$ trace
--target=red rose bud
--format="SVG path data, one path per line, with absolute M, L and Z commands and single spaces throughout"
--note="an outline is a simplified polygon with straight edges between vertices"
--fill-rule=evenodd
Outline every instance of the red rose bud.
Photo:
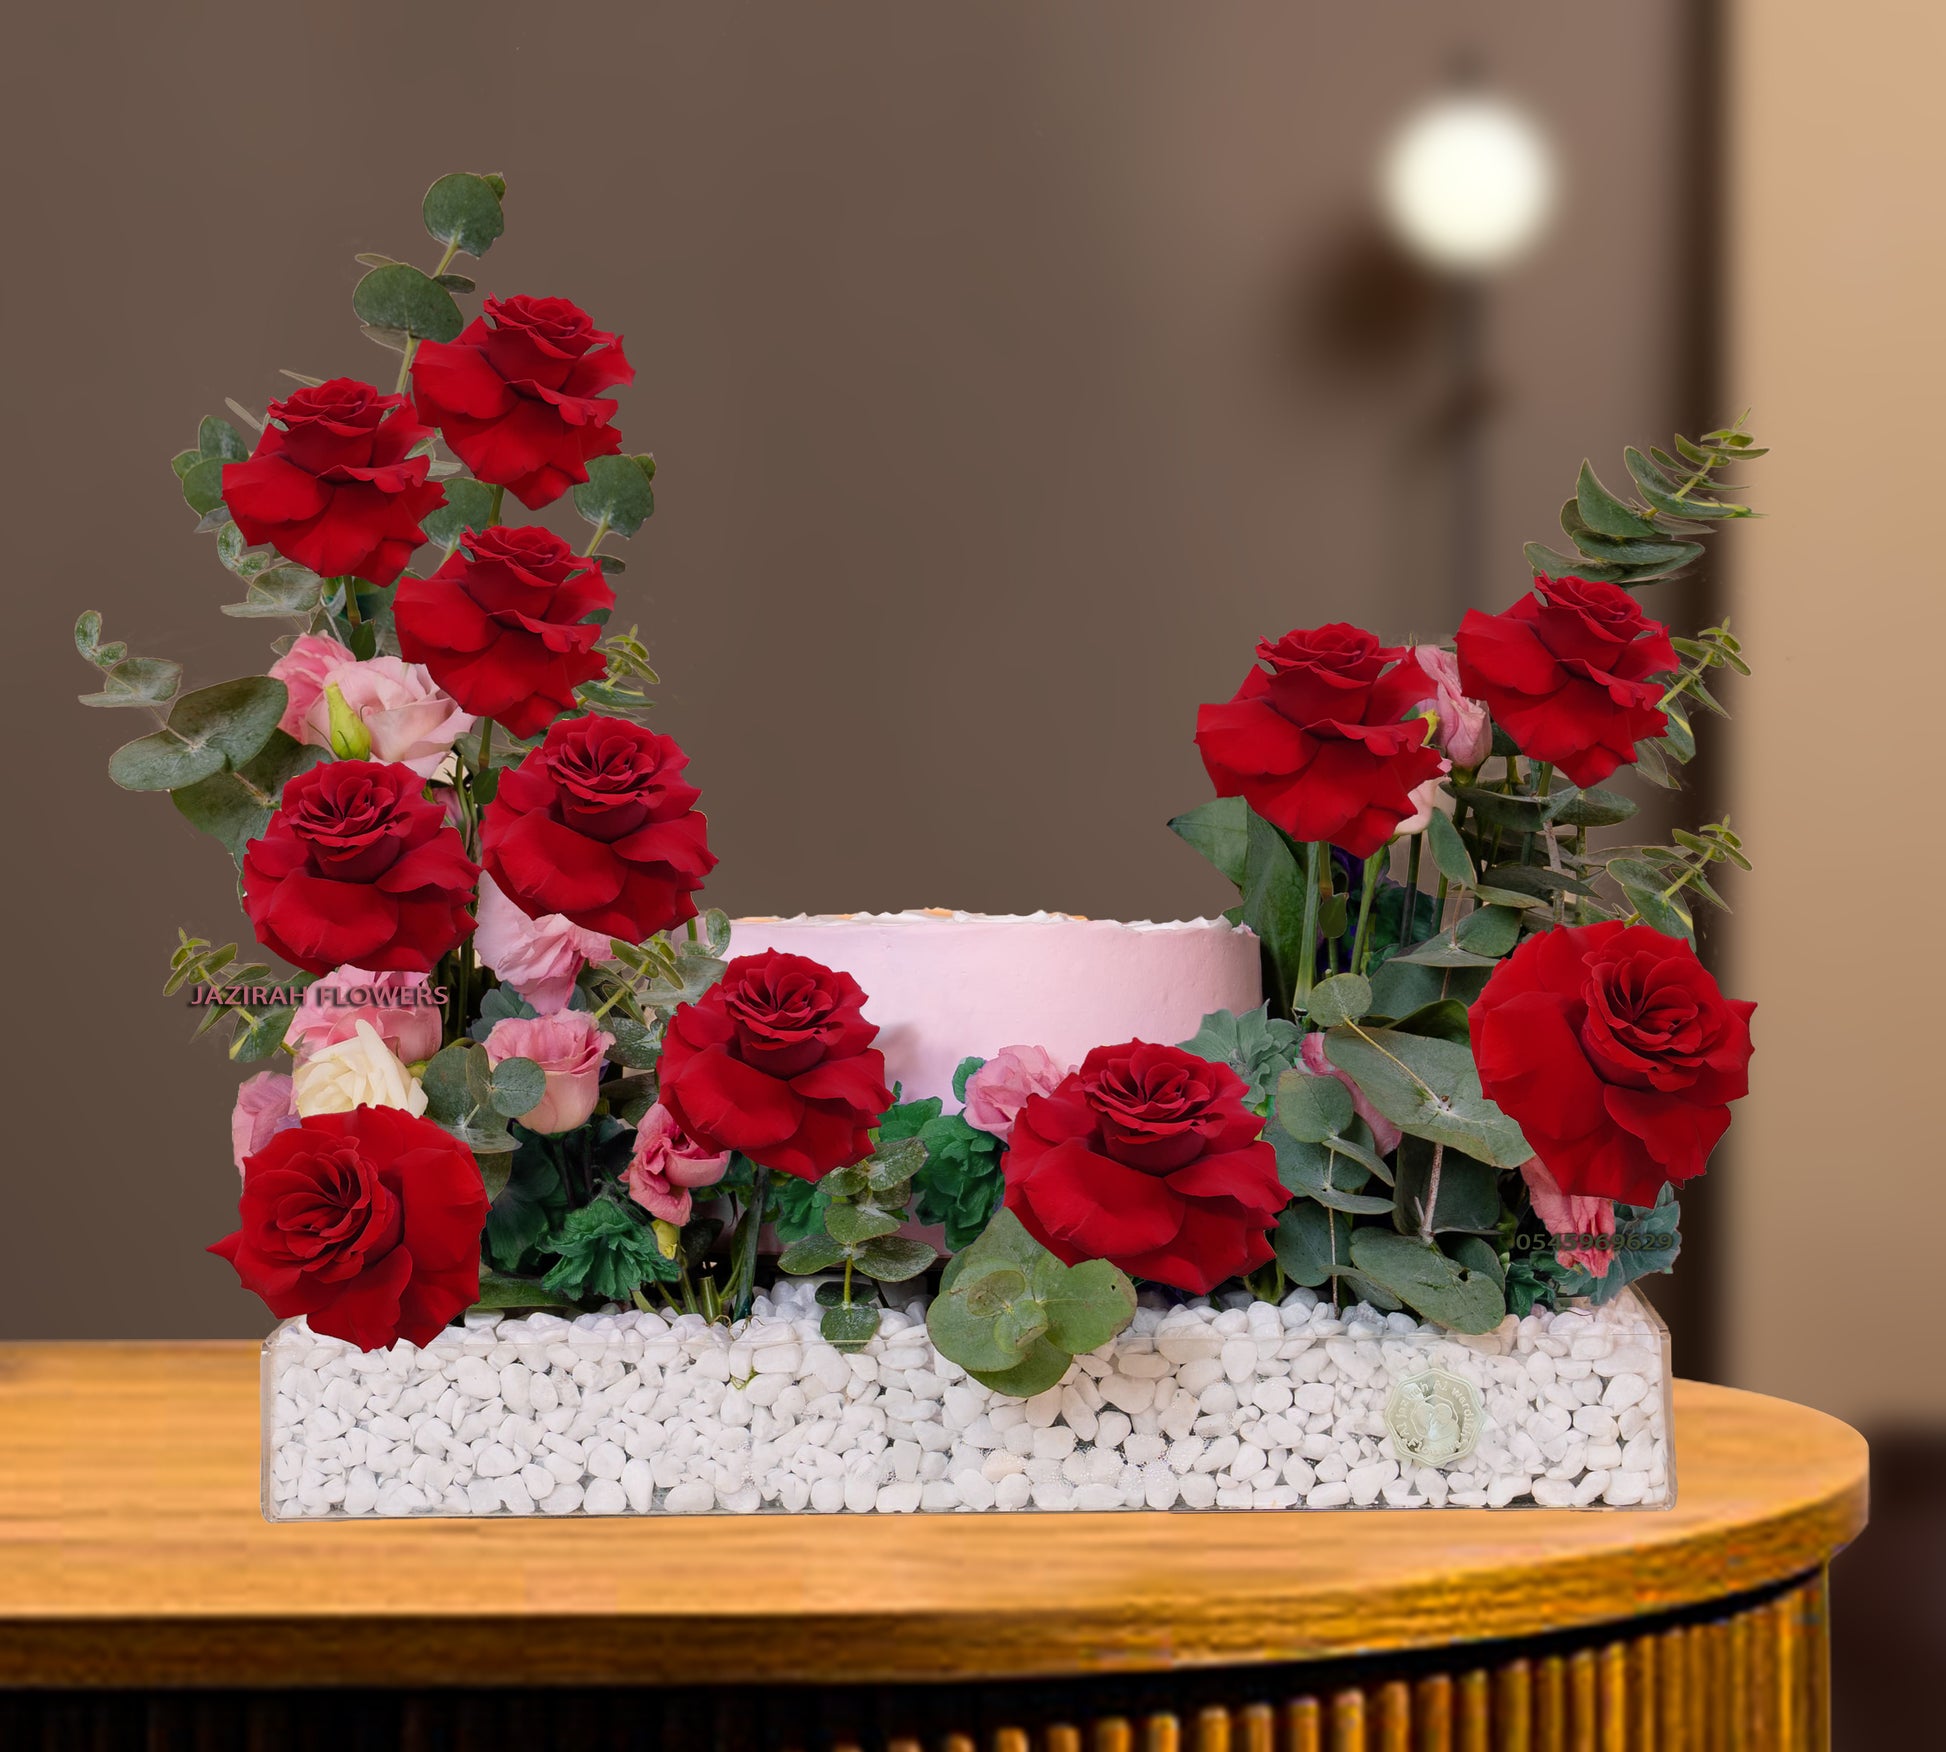
M 1245 1106 L 1247 1087 L 1233 1071 L 1178 1048 L 1133 1041 L 1095 1049 L 1051 1094 L 1032 1096 L 1016 1120 L 1003 1164 L 1006 1206 L 1039 1241 L 1068 1264 L 1105 1258 L 1127 1273 L 1199 1295 L 1267 1263 L 1274 1254 L 1267 1233 L 1291 1195 L 1279 1180 L 1273 1147 L 1262 1139 L 1262 1120 Z
M 247 542 L 270 544 L 278 553 L 326 577 L 352 575 L 380 587 L 391 584 L 426 538 L 419 520 L 445 502 L 443 488 L 427 479 L 431 459 L 408 454 L 432 433 L 405 411 L 405 397 L 382 395 L 370 384 L 342 378 L 301 390 L 268 408 L 268 421 L 253 455 L 222 470 L 224 502 Z
M 1708 1155 L 1729 1125 L 1728 1103 L 1747 1094 L 1752 1002 L 1727 1000 L 1688 944 L 1644 926 L 1607 921 L 1587 926 L 1554 928 L 1527 940 L 1496 969 L 1470 1013 L 1473 1049 L 1484 1092 L 1518 1125 L 1564 1195 L 1608 1198 L 1639 1207 L 1653 1205 L 1664 1183 L 1678 1185 L 1703 1171 Z
M 1636 742 L 1662 736 L 1668 720 L 1658 705 L 1663 688 L 1647 678 L 1675 671 L 1678 662 L 1665 626 L 1645 616 L 1630 593 L 1612 584 L 1539 575 L 1533 593 L 1496 617 L 1469 609 L 1455 639 L 1463 691 L 1484 703 L 1493 717 L 1529 758 L 1556 766 L 1578 787 L 1597 784 L 1622 764 L 1634 762 Z
M 478 1299 L 481 1234 L 489 1207 L 479 1168 L 466 1148 L 437 1125 L 390 1107 L 360 1107 L 349 1112 L 315 1115 L 277 1132 L 243 1161 L 239 1230 L 209 1248 L 232 1263 L 244 1287 L 259 1295 L 277 1318 L 306 1317 L 313 1331 L 373 1351 L 402 1339 L 422 1346 Z
M 1332 842 L 1356 857 L 1367 857 L 1384 845 L 1417 810 L 1411 791 L 1446 771 L 1444 760 L 1429 743 L 1429 722 L 1415 713 L 1427 692 L 1427 674 L 1399 648 L 1384 647 L 1365 630 L 1338 623 L 1259 644 L 1258 654 L 1267 668 L 1252 668 L 1230 702 L 1199 707 L 1196 740 L 1208 774 L 1219 796 L 1242 796 L 1256 813 L 1301 842 Z
M 341 760 L 322 763 L 291 779 L 262 835 L 246 846 L 242 875 L 243 903 L 261 945 L 299 967 L 321 975 L 348 964 L 371 971 L 428 972 L 475 927 L 468 910 L 479 874 L 441 808 L 423 797 L 425 781 L 404 765 Z
M 870 1131 L 892 1102 L 881 1051 L 871 1045 L 879 1029 L 862 1015 L 865 995 L 852 977 L 804 957 L 770 951 L 732 959 L 722 979 L 694 1003 L 679 1007 L 668 1025 L 658 1069 L 660 1101 L 693 1143 L 712 1151 L 740 1151 L 759 1164 L 812 1182 L 871 1153 Z
M 609 423 L 618 405 L 598 392 L 635 378 L 618 336 L 594 328 L 586 313 L 564 298 L 486 298 L 482 314 L 451 343 L 422 342 L 410 367 L 413 392 L 420 418 L 439 428 L 447 443 L 481 482 L 507 487 L 529 510 L 543 507 L 588 478 L 586 461 L 620 451 L 621 435 Z
M 575 556 L 562 539 L 541 527 L 495 527 L 466 534 L 461 544 L 429 578 L 406 577 L 395 596 L 394 615 L 402 656 L 409 662 L 423 664 L 435 680 L 465 711 L 495 720 L 519 738 L 534 736 L 574 703 L 574 688 L 605 673 L 606 660 L 594 651 L 602 627 L 586 618 L 616 601 L 597 564 Z
M 717 861 L 707 848 L 706 818 L 693 807 L 701 793 L 680 778 L 688 758 L 674 740 L 619 719 L 593 716 L 557 722 L 517 768 L 504 771 L 481 825 L 481 856 L 498 887 L 531 919 L 559 913 L 584 928 L 636 943 L 697 915 L 693 895 Z

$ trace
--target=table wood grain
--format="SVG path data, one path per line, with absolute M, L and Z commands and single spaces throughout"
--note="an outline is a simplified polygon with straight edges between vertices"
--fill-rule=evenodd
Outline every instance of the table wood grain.
M 1433 1647 L 1618 1622 L 1732 1596 L 1816 1571 L 1865 1525 L 1867 1460 L 1863 1439 L 1828 1416 L 1774 1399 L 1689 1382 L 1676 1383 L 1677 1507 L 1650 1512 L 1414 1511 L 731 1517 L 265 1523 L 258 1508 L 258 1349 L 245 1343 L 0 1344 L 0 1685 L 228 1686 L 665 1683 L 1030 1677 L 1304 1660 Z

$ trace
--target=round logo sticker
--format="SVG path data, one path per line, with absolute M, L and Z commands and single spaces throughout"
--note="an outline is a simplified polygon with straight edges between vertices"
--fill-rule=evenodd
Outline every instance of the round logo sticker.
M 1479 1391 L 1466 1379 L 1436 1367 L 1397 1381 L 1386 1403 L 1385 1422 L 1400 1457 L 1428 1467 L 1442 1467 L 1469 1455 L 1475 1447 L 1483 1420 L 1483 1402 Z

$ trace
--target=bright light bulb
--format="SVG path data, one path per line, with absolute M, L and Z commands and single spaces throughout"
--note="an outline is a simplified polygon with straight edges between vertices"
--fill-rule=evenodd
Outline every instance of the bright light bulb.
M 1411 118 L 1389 146 L 1381 166 L 1380 193 L 1385 215 L 1407 249 L 1433 267 L 1464 273 L 1487 273 L 1514 260 L 1536 240 L 1552 211 L 1556 180 L 1554 163 L 1545 138 L 1530 118 L 1504 102 L 1475 95 L 1440 99 Z

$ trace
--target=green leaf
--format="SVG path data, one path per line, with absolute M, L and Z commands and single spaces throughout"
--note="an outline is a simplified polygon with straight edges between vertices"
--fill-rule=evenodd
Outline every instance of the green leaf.
M 575 1310 L 574 1303 L 544 1287 L 540 1282 L 484 1270 L 480 1274 L 479 1296 L 471 1311 L 492 1312 L 512 1310 Z
M 1107 1344 L 1131 1322 L 1136 1308 L 1136 1294 L 1131 1280 L 1110 1262 L 1093 1259 L 1068 1268 L 1040 1298 L 1048 1320 L 1047 1341 L 1072 1356 L 1094 1352 Z
M 80 704 L 105 708 L 146 707 L 164 704 L 174 696 L 182 675 L 182 666 L 170 660 L 128 657 L 101 670 L 102 687 L 99 691 L 78 696 Z
M 869 1304 L 854 1303 L 826 1308 L 821 1316 L 820 1331 L 826 1341 L 841 1350 L 856 1350 L 869 1343 L 876 1334 L 880 1323 L 880 1309 Z
M 397 337 L 384 343 L 402 351 L 406 338 L 447 342 L 457 337 L 465 323 L 451 294 L 414 266 L 396 262 L 372 269 L 359 281 L 353 292 L 353 310 L 374 338 Z
M 832 1269 L 843 1262 L 844 1246 L 828 1234 L 812 1234 L 792 1242 L 778 1258 L 779 1269 L 791 1275 L 810 1275 Z
M 569 1212 L 547 1243 L 559 1259 L 542 1280 L 544 1288 L 579 1300 L 590 1298 L 627 1303 L 645 1281 L 673 1281 L 680 1272 L 676 1261 L 664 1257 L 654 1231 L 619 1204 L 600 1197 L 595 1202 Z
M 1373 1016 L 1401 1018 L 1447 997 L 1469 1005 L 1483 988 L 1490 971 L 1488 965 L 1470 957 L 1472 965 L 1444 968 L 1393 957 L 1371 975 L 1374 995 Z
M 420 1081 L 428 1100 L 427 1116 L 479 1155 L 517 1147 L 494 1103 L 494 1072 L 483 1047 L 469 1040 L 448 1044 L 428 1062 Z
M 1294 1284 L 1309 1288 L 1320 1287 L 1349 1263 L 1353 1224 L 1350 1214 L 1331 1211 L 1308 1199 L 1299 1197 L 1286 1206 L 1271 1237 L 1279 1264 Z
M 171 801 L 190 824 L 221 841 L 239 867 L 249 840 L 262 835 L 285 784 L 297 774 L 330 757 L 328 750 L 298 742 L 280 730 L 274 730 L 261 751 L 237 770 L 216 772 L 192 785 L 172 790 Z
M 197 453 L 200 459 L 224 461 L 243 461 L 251 455 L 251 447 L 231 423 L 217 416 L 207 416 L 199 423 Z
M 1473 954 L 1496 958 L 1506 955 L 1516 944 L 1522 926 L 1519 911 L 1503 906 L 1486 906 L 1469 913 L 1458 922 L 1455 933 L 1457 946 Z
M 516 1150 L 509 1149 L 475 1156 L 489 1204 L 505 1190 L 510 1181 Z
M 444 481 L 445 503 L 420 520 L 428 541 L 451 552 L 460 542 L 464 533 L 489 528 L 493 518 L 493 494 L 490 488 L 470 477 L 457 476 Z
M 871 1188 L 882 1192 L 912 1179 L 923 1166 L 926 1159 L 926 1147 L 920 1136 L 913 1134 L 886 1140 L 881 1132 L 881 1140 L 874 1154 L 862 1164 Z
M 825 1213 L 826 1230 L 834 1241 L 846 1246 L 853 1246 L 876 1237 L 895 1233 L 900 1226 L 899 1219 L 885 1212 L 834 1202 Z
M 1303 1031 L 1287 1020 L 1269 1017 L 1267 1003 L 1247 1012 L 1217 1011 L 1203 1017 L 1196 1035 L 1180 1044 L 1182 1049 L 1233 1069 L 1249 1087 L 1249 1102 L 1254 1107 L 1266 1102 L 1279 1077 L 1299 1060 Z
M 194 463 L 179 479 L 184 501 L 201 517 L 207 517 L 223 503 L 222 472 L 226 465 L 223 458 L 209 456 Z
M 610 529 L 625 537 L 633 536 L 654 511 L 654 496 L 651 483 L 654 471 L 653 457 L 617 455 L 593 458 L 586 463 L 589 479 L 573 488 L 572 498 L 577 512 L 592 525 L 605 519 Z
M 531 1059 L 517 1056 L 505 1059 L 492 1067 L 490 1105 L 494 1112 L 506 1118 L 517 1118 L 535 1108 L 546 1095 L 546 1076 L 541 1066 Z
M 1276 1157 L 1280 1181 L 1291 1191 L 1331 1209 L 1357 1215 L 1391 1215 L 1393 1198 L 1358 1191 L 1370 1178 L 1370 1165 L 1342 1147 L 1342 1140 L 1319 1143 L 1304 1142 L 1274 1131 L 1270 1137 Z
M 1318 1028 L 1331 1028 L 1346 1022 L 1359 1020 L 1369 1012 L 1372 1002 L 1371 986 L 1362 976 L 1347 973 L 1331 976 L 1315 986 L 1306 1007 L 1307 1018 Z
M 1348 1130 L 1356 1115 L 1351 1091 L 1336 1078 L 1293 1068 L 1278 1078 L 1274 1108 L 1277 1120 L 1294 1139 L 1319 1144 Z
M 935 1263 L 939 1256 L 928 1242 L 887 1234 L 863 1241 L 856 1248 L 853 1255 L 855 1268 L 876 1281 L 889 1283 L 904 1282 L 922 1273 Z
M 485 1224 L 489 1255 L 502 1270 L 512 1271 L 566 1213 L 566 1196 L 554 1163 L 545 1146 L 536 1139 L 525 1142 L 513 1153 L 509 1183 L 493 1201 Z
M 840 1168 L 825 1176 L 821 1184 L 823 1190 L 833 1198 L 844 1199 L 853 1199 L 861 1197 L 869 1190 L 869 1182 L 862 1165 L 852 1164 Z
M 1582 522 L 1590 529 L 1604 536 L 1625 539 L 1644 537 L 1659 538 L 1662 532 L 1657 523 L 1635 511 L 1619 500 L 1602 485 L 1588 462 L 1584 460 L 1577 483 L 1576 505 Z
M 1248 831 L 1249 807 L 1241 797 L 1217 798 L 1169 821 L 1168 828 L 1204 856 L 1221 874 L 1240 887 L 1244 885 Z
M 1240 918 L 1259 936 L 1275 973 L 1281 1007 L 1287 1007 L 1305 958 L 1315 956 L 1316 944 L 1304 941 L 1305 875 L 1285 838 L 1253 811 L 1247 816 L 1245 873 Z
M 1504 1289 L 1506 1284 L 1506 1270 L 1496 1245 L 1478 1235 L 1460 1235 L 1446 1245 L 1453 1258 L 1464 1268 L 1490 1277 Z
M 1360 1032 L 1342 1028 L 1326 1035 L 1326 1051 L 1331 1063 L 1351 1076 L 1379 1112 L 1403 1130 L 1464 1151 L 1499 1168 L 1517 1167 L 1534 1154 L 1516 1125 L 1483 1095 L 1470 1049 L 1446 1040 L 1377 1029 Z
M 1461 887 L 1471 887 L 1476 879 L 1475 866 L 1453 819 L 1435 807 L 1428 822 L 1427 839 L 1437 868 L 1451 884 Z
M 1469 1269 L 1425 1242 L 1385 1229 L 1374 1227 L 1355 1230 L 1352 1237 L 1352 1261 L 1358 1272 L 1388 1290 L 1415 1311 L 1452 1331 L 1477 1334 L 1495 1330 L 1507 1312 L 1501 1287 L 1490 1274 Z
M 310 620 L 322 601 L 323 579 L 302 566 L 289 565 L 262 569 L 248 579 L 244 601 L 221 605 L 221 613 L 234 618 L 290 618 Z
M 1009 1368 L 997 1371 L 969 1370 L 970 1376 L 993 1391 L 1018 1398 L 1032 1398 L 1059 1383 L 1073 1360 L 1070 1355 L 1044 1337 L 1035 1341 L 1022 1361 Z
M 451 173 L 432 183 L 422 202 L 422 218 L 428 234 L 442 245 L 453 246 L 478 259 L 504 231 L 505 224 L 500 192 L 484 177 L 467 173 Z
M 123 745 L 110 757 L 109 776 L 126 790 L 170 790 L 194 784 L 214 773 L 243 766 L 267 744 L 286 706 L 285 683 L 268 676 L 251 676 L 180 695 L 171 708 L 164 729 Z
M 240 1017 L 228 1051 L 231 1059 L 238 1062 L 252 1062 L 271 1057 L 282 1047 L 289 1025 L 295 1015 L 295 1007 L 281 1006 L 257 1015 L 253 1022 Z
M 1460 1231 L 1479 1234 L 1493 1233 L 1503 1216 L 1499 1170 L 1448 1147 L 1442 1152 L 1439 1188 L 1431 1225 L 1435 1232 Z M 1403 1233 L 1418 1233 L 1423 1226 L 1423 1212 L 1430 1184 L 1430 1172 L 1435 1146 L 1422 1138 L 1408 1136 L 1402 1140 L 1397 1159 L 1395 1191 L 1395 1226 Z
M 924 1122 L 921 1134 L 928 1156 L 914 1178 L 914 1215 L 922 1222 L 943 1225 L 948 1251 L 956 1252 L 970 1244 L 986 1226 L 1004 1195 L 1004 1177 L 1000 1165 L 1003 1146 L 999 1138 L 973 1127 L 960 1115 L 935 1115 Z M 939 1106 L 936 1101 L 913 1106 Z

